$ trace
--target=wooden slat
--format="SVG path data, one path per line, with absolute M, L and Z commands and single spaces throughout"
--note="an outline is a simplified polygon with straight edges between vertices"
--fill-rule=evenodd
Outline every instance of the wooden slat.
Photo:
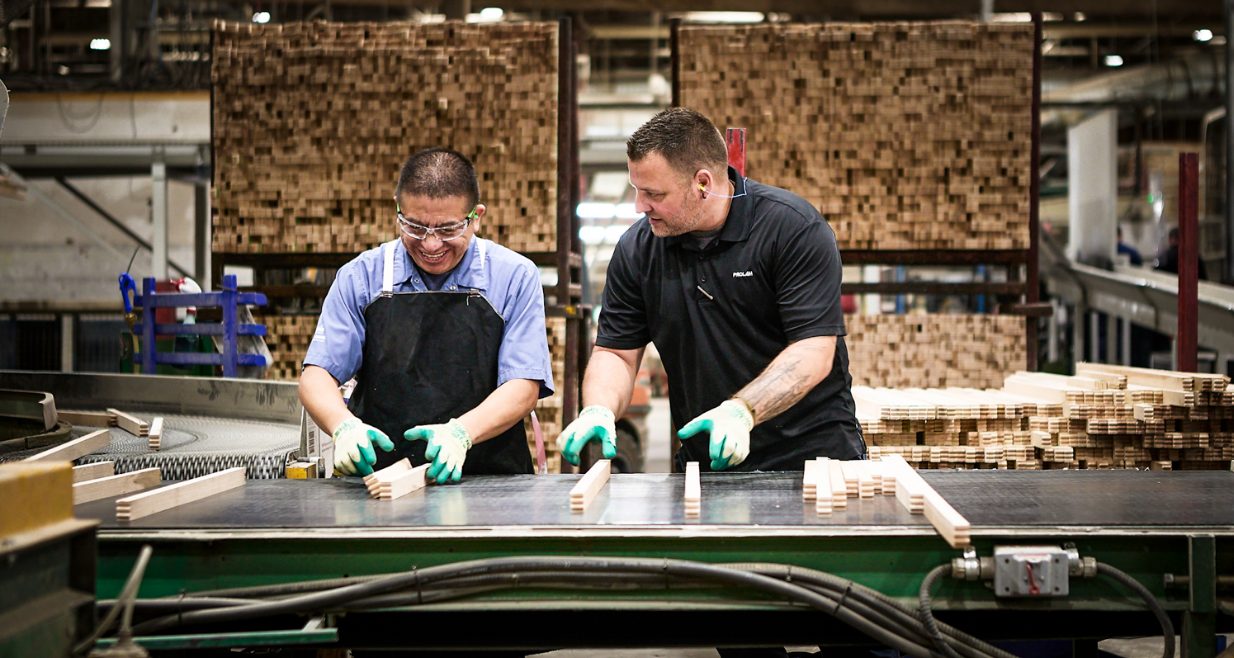
M 162 481 L 160 468 L 149 468 L 73 484 L 74 505 L 76 505 L 144 490 L 157 485 Z
M 576 512 L 585 511 L 599 493 L 607 486 L 611 471 L 611 460 L 598 460 L 580 480 L 575 484 L 570 493 L 570 503 L 571 511 Z
M 115 424 L 113 415 L 105 411 L 88 411 L 66 410 L 56 410 L 59 420 L 76 426 L 97 427 L 109 427 Z
M 31 462 L 58 461 L 73 461 L 81 457 L 106 448 L 110 442 L 110 431 L 105 429 L 96 431 L 71 441 L 62 444 L 26 458 L 24 461 Z
M 158 451 L 161 449 L 161 441 L 164 421 L 163 417 L 155 417 L 151 422 L 148 433 L 148 446 L 151 451 Z
M 698 518 L 701 514 L 701 486 L 699 466 L 698 462 L 691 461 L 686 464 L 684 495 L 684 509 L 686 518 Z
M 389 466 L 374 472 L 362 478 L 371 496 L 376 497 L 379 487 L 382 482 L 387 482 L 398 476 L 412 469 L 409 459 L 403 458 Z
M 818 515 L 830 515 L 833 509 L 831 491 L 832 492 L 830 459 L 822 457 L 806 462 L 807 468 L 814 463 L 814 483 L 817 494 L 815 498 L 815 510 Z
M 108 408 L 107 412 L 115 416 L 117 425 L 134 436 L 145 437 L 149 435 L 150 424 L 132 415 L 113 408 Z
M 245 483 L 245 467 L 236 467 L 217 472 L 209 475 L 181 482 L 166 487 L 116 500 L 118 521 L 131 521 L 185 504 L 204 499 L 241 486 Z
M 409 470 L 403 471 L 378 480 L 377 491 L 377 499 L 385 501 L 389 501 L 397 499 L 424 488 L 426 484 L 426 472 L 432 464 L 426 463 Z
M 74 483 L 82 482 L 103 477 L 107 477 L 115 474 L 114 469 L 114 462 L 110 461 L 102 461 L 73 467 L 72 471 Z

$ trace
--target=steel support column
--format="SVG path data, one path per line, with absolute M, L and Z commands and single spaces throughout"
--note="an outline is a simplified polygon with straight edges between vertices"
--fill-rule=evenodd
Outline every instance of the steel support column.
M 151 272 L 156 279 L 166 279 L 168 274 L 168 183 L 166 165 L 162 160 L 157 160 L 151 167 L 151 188 L 153 232 Z
M 1190 594 L 1188 608 L 1183 618 L 1182 639 L 1182 655 L 1188 658 L 1211 658 L 1215 655 L 1216 609 L 1216 586 L 1217 582 L 1215 537 L 1210 534 L 1188 537 L 1189 558 Z
M 1179 230 L 1178 257 L 1178 314 L 1176 368 L 1183 371 L 1194 372 L 1197 367 L 1198 305 L 1198 156 L 1194 153 L 1180 153 L 1179 158 L 1179 193 L 1178 212 Z

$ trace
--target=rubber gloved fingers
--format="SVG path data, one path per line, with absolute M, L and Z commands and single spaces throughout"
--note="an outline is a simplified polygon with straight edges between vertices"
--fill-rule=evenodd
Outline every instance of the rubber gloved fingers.
M 360 461 L 354 463 L 355 469 L 355 474 L 362 476 L 366 476 L 374 472 L 373 466 L 364 461 Z
M 394 448 L 394 444 L 384 432 L 375 428 L 370 428 L 368 431 L 368 438 L 380 448 L 383 452 L 391 452 Z
M 699 417 L 691 421 L 685 426 L 678 431 L 677 435 L 679 439 L 687 439 L 692 437 L 701 431 L 711 431 L 713 423 L 710 418 Z

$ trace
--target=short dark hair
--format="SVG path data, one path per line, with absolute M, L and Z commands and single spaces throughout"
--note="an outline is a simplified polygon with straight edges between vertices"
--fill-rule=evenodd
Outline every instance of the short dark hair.
M 460 196 L 466 198 L 469 206 L 477 205 L 479 198 L 478 182 L 474 166 L 467 157 L 456 151 L 447 148 L 435 147 L 419 151 L 410 156 L 402 166 L 395 191 L 396 197 L 400 197 L 404 194 L 438 199 L 448 197 Z
M 675 107 L 661 111 L 636 130 L 627 141 L 627 156 L 632 161 L 638 161 L 652 153 L 658 153 L 665 158 L 673 169 L 691 175 L 700 168 L 723 171 L 727 165 L 727 149 L 724 141 L 715 125 L 703 114 L 685 107 Z

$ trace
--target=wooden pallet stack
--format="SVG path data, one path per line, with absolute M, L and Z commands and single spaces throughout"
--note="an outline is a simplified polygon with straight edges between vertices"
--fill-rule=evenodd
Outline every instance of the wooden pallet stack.
M 556 440 L 562 429 L 563 392 L 565 384 L 565 363 L 567 320 L 563 317 L 548 317 L 546 321 L 546 333 L 549 346 L 555 390 L 554 394 L 537 402 L 535 410 L 543 434 L 549 473 L 560 473 L 560 455 L 557 451 Z M 535 460 L 535 442 L 532 425 L 529 419 L 524 422 L 529 447 Z
M 1024 367 L 1026 346 L 1023 317 L 987 315 L 950 315 L 848 315 L 845 319 L 851 373 L 854 384 L 878 387 L 897 387 L 937 388 L 946 387 L 990 388 L 1001 386 L 1004 376 Z
M 925 390 L 854 387 L 853 394 L 868 444 L 879 454 L 898 454 L 920 468 L 1068 468 L 1225 469 L 1234 461 L 1234 395 L 1225 376 L 1080 364 L 1074 377 L 1035 373 L 1013 373 L 1000 390 L 946 389 Z
M 258 320 L 268 328 L 265 340 L 274 362 L 267 370 L 265 378 L 277 380 L 296 381 L 299 377 L 303 360 L 310 343 L 318 321 L 318 315 L 264 315 Z
M 1061 405 L 1050 405 L 999 391 L 959 388 L 933 389 L 895 389 L 854 386 L 853 393 L 866 441 L 881 454 L 897 454 L 918 467 L 939 468 L 990 468 L 1032 470 L 1053 466 L 1066 451 L 1042 450 L 1044 446 L 1028 427 L 1028 417 L 1033 414 L 1061 412 Z
M 748 155 L 757 180 L 790 189 L 814 203 L 827 217 L 842 249 L 1027 249 L 1028 241 L 1033 39 L 1033 26 L 964 22 L 683 27 L 679 34 L 681 104 L 705 113 L 719 126 L 744 127 L 751 132 Z
M 214 153 L 213 250 L 230 253 L 359 252 L 397 235 L 392 198 L 400 164 L 414 150 L 442 144 L 472 157 L 479 173 L 482 201 L 489 206 L 480 233 L 518 251 L 550 251 L 556 248 L 557 160 L 558 27 L 556 23 L 446 24 L 321 22 L 259 25 L 217 22 L 214 26 L 213 97 Z

